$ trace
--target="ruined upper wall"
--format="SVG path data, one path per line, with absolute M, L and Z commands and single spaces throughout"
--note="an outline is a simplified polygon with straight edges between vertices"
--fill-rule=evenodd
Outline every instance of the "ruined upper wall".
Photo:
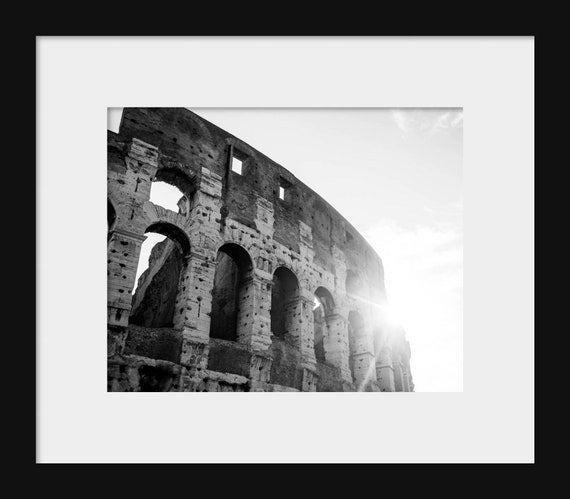
M 358 274 L 365 280 L 372 299 L 381 300 L 385 299 L 384 274 L 381 259 L 355 228 L 326 201 L 286 169 L 241 140 L 185 108 L 124 108 L 119 134 L 110 138 L 109 161 L 110 167 L 120 168 L 120 155 L 113 157 L 113 146 L 119 147 L 134 137 L 157 147 L 160 151 L 159 167 L 171 166 L 173 162 L 188 173 L 189 178 L 199 179 L 203 166 L 222 177 L 223 201 L 222 215 L 253 228 L 257 210 L 253 201 L 257 194 L 273 203 L 274 211 L 274 240 L 299 253 L 299 220 L 311 227 L 315 254 L 314 262 L 326 270 L 334 274 L 335 263 L 333 247 L 340 249 L 344 254 L 348 270 Z M 242 176 L 231 170 L 231 149 L 243 162 Z M 279 199 L 279 186 L 287 185 L 285 200 Z

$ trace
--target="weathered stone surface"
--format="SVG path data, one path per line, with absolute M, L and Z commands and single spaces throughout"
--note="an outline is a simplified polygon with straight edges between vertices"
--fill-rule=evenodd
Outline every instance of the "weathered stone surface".
M 325 392 L 339 392 L 343 391 L 343 383 L 339 368 L 331 365 L 318 362 L 317 367 L 318 383 L 317 381 L 316 391 Z
M 414 391 L 410 367 L 410 348 L 403 331 L 387 322 L 381 312 L 386 299 L 382 261 L 360 234 L 335 209 L 291 173 L 244 142 L 188 110 L 175 108 L 125 108 L 119 134 L 108 132 L 108 390 L 119 391 Z M 141 245 L 147 232 L 157 232 L 169 238 L 152 250 L 149 269 L 142 275 L 134 298 L 132 294 Z M 153 181 L 165 181 L 182 191 L 177 213 L 149 201 Z M 233 157 L 242 162 L 241 174 L 232 170 Z
M 270 349 L 270 354 L 273 359 L 270 377 L 271 382 L 277 384 L 294 388 L 298 390 L 302 390 L 303 377 L 302 358 L 300 351 L 292 344 L 286 340 L 279 339 L 275 338 Z
M 123 354 L 143 356 L 160 360 L 170 361 L 176 364 L 180 362 L 182 343 L 182 333 L 172 328 L 149 328 L 131 325 L 126 330 L 127 334 Z
M 211 338 L 208 359 L 208 370 L 225 373 L 229 373 L 249 377 L 250 373 L 250 367 L 252 359 L 252 351 L 245 345 L 237 344 L 233 342 L 225 340 Z
M 154 247 L 150 257 L 151 265 L 146 274 L 142 275 L 133 299 L 133 305 L 129 323 L 145 327 L 156 328 L 170 328 L 174 326 L 173 321 L 175 311 L 177 292 L 177 288 L 171 285 L 172 281 L 177 282 L 181 271 L 184 266 L 182 253 L 175 247 L 173 242 L 168 239 Z M 159 253 L 167 253 L 162 255 Z

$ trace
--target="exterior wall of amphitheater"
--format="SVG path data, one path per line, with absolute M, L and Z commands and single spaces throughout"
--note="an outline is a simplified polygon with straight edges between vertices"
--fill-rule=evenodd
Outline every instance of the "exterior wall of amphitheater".
M 118 134 L 108 131 L 108 391 L 413 391 L 409 346 L 402 329 L 390 323 L 381 311 L 386 299 L 382 261 L 368 243 L 334 208 L 290 172 L 244 142 L 183 108 L 125 108 Z M 152 181 L 164 181 L 176 186 L 184 194 L 177 213 L 149 201 Z M 141 245 L 150 231 L 168 236 L 152 250 L 149 269 L 140 277 L 134 297 L 135 280 Z M 241 175 L 231 169 L 236 159 L 242 163 Z

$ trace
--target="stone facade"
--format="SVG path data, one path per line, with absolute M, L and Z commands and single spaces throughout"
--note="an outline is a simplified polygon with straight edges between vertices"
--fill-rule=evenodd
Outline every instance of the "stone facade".
M 279 165 L 249 145 L 188 110 L 180 108 L 124 108 L 119 134 L 108 131 L 108 391 L 413 391 L 409 345 L 402 330 L 388 322 L 381 312 L 386 300 L 382 262 L 366 241 L 332 206 Z M 165 181 L 177 187 L 184 194 L 177 213 L 149 202 L 152 181 Z M 135 279 L 141 245 L 150 231 L 168 236 L 152 250 L 149 269 L 140 278 L 134 297 Z M 241 161 L 241 174 L 232 168 Z

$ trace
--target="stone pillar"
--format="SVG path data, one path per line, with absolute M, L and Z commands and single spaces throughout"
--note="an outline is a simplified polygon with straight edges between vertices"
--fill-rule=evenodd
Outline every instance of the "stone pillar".
M 189 369 L 192 377 L 192 370 L 206 369 L 208 360 L 212 296 L 216 266 L 216 247 L 219 237 L 221 196 L 222 187 L 221 177 L 202 166 L 199 182 L 199 188 L 193 196 L 192 201 L 188 206 L 190 223 L 187 230 L 190 242 L 190 253 L 187 257 L 185 267 L 181 270 L 174 320 L 174 328 L 182 330 L 183 339 L 181 359 L 181 364 Z
M 128 324 L 132 301 L 132 291 L 134 287 L 141 246 L 146 237 L 142 236 L 120 229 L 116 229 L 111 232 L 108 244 L 108 264 L 107 283 L 108 291 L 107 302 L 108 324 L 114 326 L 127 326 Z
M 293 321 L 292 328 L 293 332 L 292 335 L 296 337 L 297 342 L 301 355 L 302 365 L 312 371 L 316 371 L 316 365 L 317 365 L 314 346 L 314 318 L 313 314 L 314 300 L 312 294 L 302 289 L 301 295 L 294 305 L 294 313 L 290 314 Z
M 380 387 L 381 391 L 387 391 L 391 392 L 395 391 L 394 376 L 394 371 L 392 363 L 390 349 L 386 347 L 381 349 L 376 362 L 376 370 L 377 380 Z
M 362 324 L 357 326 L 353 334 L 353 344 L 351 347 L 351 354 L 352 372 L 355 384 L 358 391 L 364 391 L 371 382 L 376 382 L 376 367 L 372 335 L 368 322 L 362 319 Z
M 125 160 L 126 170 L 119 172 L 108 169 L 108 195 L 122 201 L 115 205 L 116 219 L 113 229 L 108 236 L 108 325 L 127 327 L 132 303 L 132 291 L 134 287 L 141 245 L 146 238 L 144 234 L 145 227 L 139 226 L 144 204 L 149 199 L 151 178 L 156 174 L 158 159 L 158 149 L 137 139 L 133 138 L 130 144 Z
M 316 392 L 318 379 L 317 370 L 317 359 L 315 355 L 315 328 L 313 312 L 314 302 L 313 296 L 308 294 L 305 290 L 301 290 L 301 295 L 298 301 L 296 314 L 297 326 L 300 330 L 300 338 L 301 364 L 303 368 L 302 392 Z
M 192 206 L 188 205 L 189 211 L 188 217 L 191 222 L 187 231 L 190 243 L 190 253 L 186 258 L 185 268 L 181 272 L 174 321 L 175 328 L 183 330 L 190 339 L 206 344 L 209 340 L 210 318 L 212 302 L 212 294 L 217 255 L 215 249 L 219 235 L 219 211 L 221 191 L 221 177 L 202 166 L 198 192 L 193 195 Z
M 181 270 L 174 320 L 174 327 L 182 331 L 182 349 L 180 363 L 190 370 L 190 377 L 196 371 L 207 369 L 209 346 L 210 315 L 212 303 L 212 291 L 215 268 L 215 262 L 203 254 L 192 251 L 187 257 L 185 267 Z
M 403 378 L 403 391 L 408 392 L 410 392 L 410 385 L 408 372 L 404 370 L 402 378 Z
M 410 349 L 409 342 L 404 339 L 403 344 L 403 354 L 402 354 L 404 377 L 404 386 L 406 389 L 406 391 L 413 392 L 414 388 L 413 378 L 411 373 L 410 362 L 411 353 Z
M 344 381 L 352 382 L 352 378 L 349 365 L 349 352 L 347 328 L 347 324 L 345 318 L 338 313 L 333 313 L 325 316 L 326 328 L 326 333 L 324 337 L 324 343 L 325 357 L 328 362 L 340 369 L 341 376 Z
M 270 315 L 271 299 L 271 274 L 261 269 L 256 268 L 251 277 L 244 287 L 244 296 L 242 301 L 240 301 L 240 310 L 238 316 L 239 331 L 238 341 L 251 346 L 254 351 L 267 351 L 271 345 L 271 319 Z
M 368 351 L 363 353 L 357 354 L 352 356 L 354 382 L 358 391 L 363 391 L 369 383 L 376 381 L 376 372 L 374 355 Z
M 215 268 L 215 259 L 213 255 L 208 256 L 192 250 L 186 258 L 185 265 L 180 274 L 179 288 L 174 318 L 174 327 L 184 332 L 188 338 L 198 342 L 209 343 L 210 316 L 212 304 L 212 296 Z
M 393 362 L 394 379 L 395 391 L 400 392 L 405 391 L 404 388 L 403 374 L 402 363 L 398 360 Z
M 271 275 L 262 268 L 255 268 L 252 273 L 240 286 L 239 306 L 237 320 L 237 330 L 238 336 L 237 341 L 253 349 L 250 366 L 250 376 L 254 384 L 261 384 L 269 382 L 272 359 L 268 351 L 271 345 L 271 320 L 270 316 L 271 296 Z
M 203 166 L 201 173 L 199 184 L 199 190 L 193 195 L 192 204 L 189 211 L 189 217 L 192 221 L 192 225 L 188 233 L 190 239 L 190 243 L 193 249 L 214 250 L 220 239 L 221 216 L 220 212 L 222 205 L 221 195 L 222 191 L 222 186 L 221 177 Z
M 236 321 L 237 341 L 246 344 L 251 344 L 254 325 L 254 281 L 253 274 L 252 274 L 245 278 L 238 284 L 237 296 L 238 304 Z

